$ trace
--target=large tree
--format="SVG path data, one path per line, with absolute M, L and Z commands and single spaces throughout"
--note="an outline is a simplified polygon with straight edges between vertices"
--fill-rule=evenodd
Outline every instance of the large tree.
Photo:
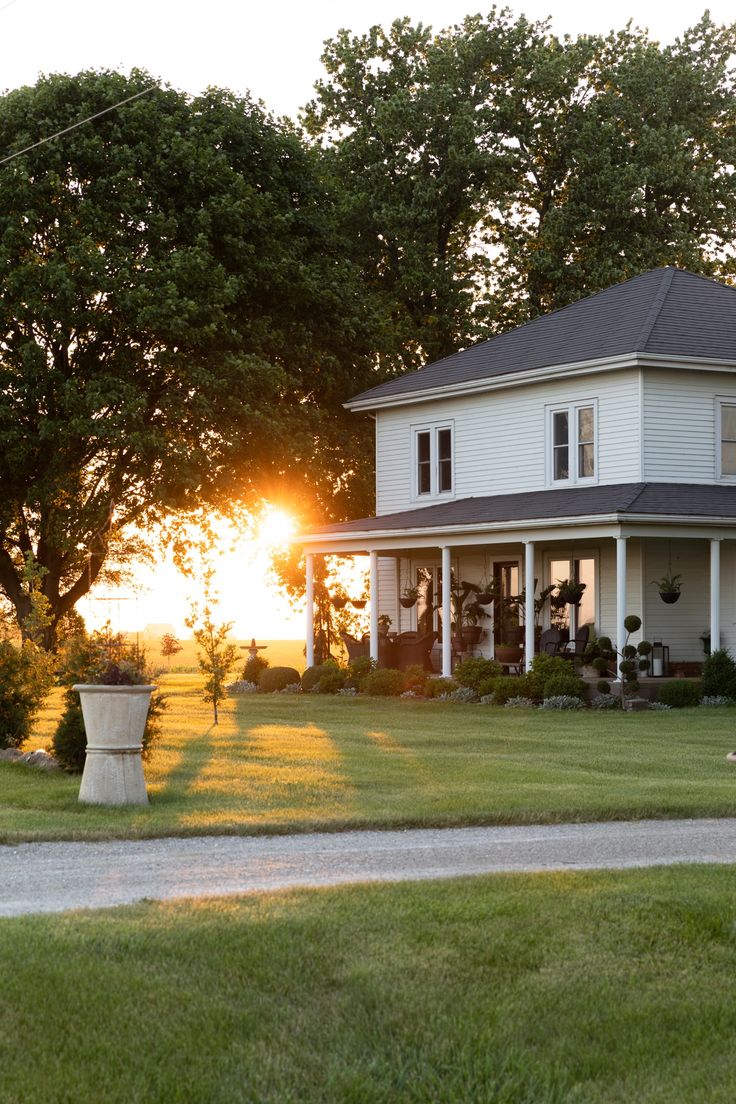
M 736 27 L 717 27 L 707 15 L 671 46 L 662 47 L 631 27 L 606 37 L 555 38 L 547 26 L 494 9 L 487 17 L 475 16 L 439 34 L 405 19 L 356 37 L 344 31 L 327 44 L 323 59 L 327 72 L 305 112 L 305 125 L 325 149 L 345 193 L 343 212 L 355 255 L 370 291 L 382 297 L 395 339 L 394 362 L 412 367 L 659 264 L 673 263 L 711 274 L 732 273 L 731 246 L 736 230 L 736 103 L 733 86 Z
M 310 484 L 331 509 L 348 490 L 362 446 L 335 429 L 341 400 L 368 371 L 368 325 L 331 211 L 333 204 L 315 155 L 286 123 L 277 123 L 251 102 L 216 89 L 193 101 L 139 73 L 86 72 L 75 77 L 54 76 L 0 98 L 0 152 L 4 157 L 153 85 L 147 94 L 0 166 L 0 591 L 12 604 L 21 627 L 30 613 L 29 562 L 51 607 L 50 644 L 57 624 L 103 573 L 113 549 L 120 560 L 135 549 L 136 532 L 173 512 L 194 512 L 236 499 L 252 501 L 271 489 Z

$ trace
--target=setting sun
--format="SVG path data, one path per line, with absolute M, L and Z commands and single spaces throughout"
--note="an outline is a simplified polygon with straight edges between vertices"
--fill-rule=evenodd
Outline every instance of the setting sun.
M 269 549 L 279 548 L 288 544 L 296 531 L 295 519 L 283 510 L 278 508 L 268 508 L 260 518 L 256 530 L 256 540 L 260 546 Z

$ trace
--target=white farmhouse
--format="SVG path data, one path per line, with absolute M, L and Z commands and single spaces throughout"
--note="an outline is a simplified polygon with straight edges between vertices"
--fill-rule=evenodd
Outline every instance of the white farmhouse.
M 482 639 L 475 650 L 491 657 L 509 628 L 508 619 L 492 613 L 510 606 L 498 600 L 524 592 L 515 616 L 527 665 L 535 652 L 535 625 L 572 617 L 572 634 L 586 622 L 621 644 L 627 613 L 642 617 L 642 636 L 668 646 L 671 669 L 703 658 L 705 634 L 713 647 L 736 647 L 736 289 L 672 267 L 653 270 L 354 397 L 348 409 L 376 418 L 376 516 L 314 529 L 304 537 L 310 582 L 314 553 L 370 554 L 371 615 L 370 654 L 379 656 L 378 614 L 388 614 L 394 630 L 437 631 L 442 672 L 449 675 L 454 660 L 452 634 L 440 630 L 453 619 L 451 587 L 466 581 L 495 588 L 496 601 L 481 621 Z M 534 609 L 534 598 L 547 586 L 565 578 L 587 583 L 580 607 Z M 681 595 L 673 605 L 662 601 L 656 580 L 680 575 Z M 420 593 L 416 605 L 402 609 L 401 594 L 415 586 Z

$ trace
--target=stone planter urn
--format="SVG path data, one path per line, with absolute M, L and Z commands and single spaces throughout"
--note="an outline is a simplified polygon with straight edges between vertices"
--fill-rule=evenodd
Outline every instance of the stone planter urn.
M 151 685 L 114 685 L 78 684 L 72 688 L 79 692 L 87 740 L 85 765 L 78 800 L 83 803 L 109 805 L 148 804 L 141 754 L 143 737 L 152 691 L 156 688 Z

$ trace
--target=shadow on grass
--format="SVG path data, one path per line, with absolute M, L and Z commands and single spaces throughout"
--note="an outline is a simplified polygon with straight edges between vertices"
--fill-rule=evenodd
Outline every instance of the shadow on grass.
M 154 791 L 152 796 L 156 804 L 170 804 L 181 800 L 187 792 L 201 776 L 211 761 L 214 753 L 213 738 L 217 733 L 214 724 L 210 726 L 202 735 L 184 740 L 180 746 L 180 758 L 177 764 L 169 771 L 164 780 Z

